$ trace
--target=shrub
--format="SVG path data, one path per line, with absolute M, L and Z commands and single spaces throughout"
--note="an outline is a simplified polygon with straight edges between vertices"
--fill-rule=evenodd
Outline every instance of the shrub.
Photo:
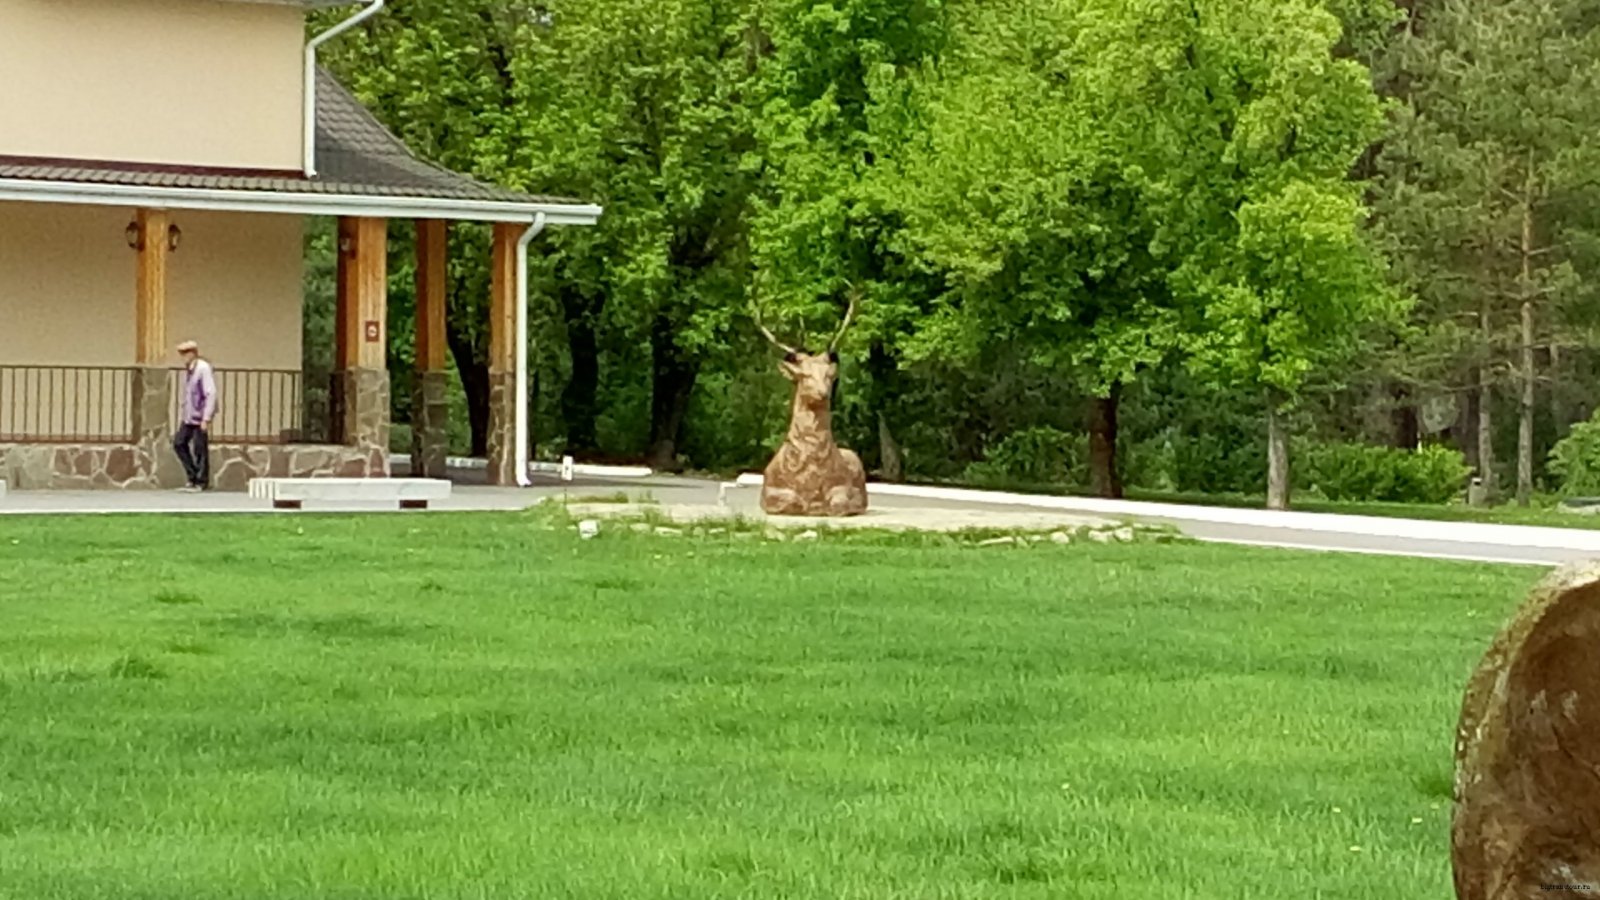
M 1549 472 L 1558 479 L 1562 495 L 1570 497 L 1589 497 L 1600 496 L 1600 412 L 1594 419 L 1575 425 L 1568 436 L 1555 445 L 1549 456 Z
M 1083 483 L 1086 467 L 1088 443 L 1086 435 L 1067 433 L 1051 427 L 1036 427 L 1012 433 L 988 450 L 984 461 L 969 465 L 965 471 L 965 480 L 974 484 L 994 486 L 1013 484 L 1079 485 Z
M 1445 504 L 1461 496 L 1471 471 L 1460 452 L 1440 446 L 1430 446 L 1414 451 L 1351 443 L 1301 444 L 1292 465 L 1297 488 L 1316 491 L 1331 500 Z
M 1224 432 L 1207 432 L 1177 435 L 1173 439 L 1173 465 L 1172 478 L 1178 491 L 1212 494 L 1261 494 L 1266 488 L 1266 465 L 1265 432 L 1259 435 L 1242 433 L 1231 430 Z

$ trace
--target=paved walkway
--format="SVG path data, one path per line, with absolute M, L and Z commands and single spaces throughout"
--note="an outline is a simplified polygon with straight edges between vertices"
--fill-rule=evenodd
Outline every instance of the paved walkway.
M 1600 557 L 1600 530 L 1550 528 L 1218 508 L 1067 497 L 1054 497 L 897 485 L 873 485 L 871 514 L 841 523 L 848 527 L 904 527 L 950 529 L 973 527 L 1042 530 L 1111 521 L 1128 521 L 1174 525 L 1189 536 L 1206 541 L 1301 549 L 1548 566 Z M 635 499 L 649 497 L 669 515 L 700 516 L 717 513 L 759 518 L 759 475 L 739 488 L 699 479 L 663 477 L 629 478 L 585 476 L 565 487 L 553 476 L 541 474 L 530 489 L 460 485 L 452 499 L 434 506 L 440 512 L 521 510 L 563 494 L 572 501 L 626 494 Z M 12 492 L 0 500 L 0 517 L 8 514 L 227 513 L 282 514 L 245 495 L 114 492 Z M 396 512 L 392 507 L 345 507 L 337 511 Z

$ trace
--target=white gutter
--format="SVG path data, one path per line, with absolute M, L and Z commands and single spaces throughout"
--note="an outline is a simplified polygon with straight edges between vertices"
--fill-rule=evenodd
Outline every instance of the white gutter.
M 529 437 L 528 354 L 528 306 L 529 280 L 528 249 L 532 240 L 545 230 L 547 223 L 546 215 L 539 212 L 518 243 L 516 261 L 516 295 L 518 304 L 516 320 L 516 384 L 514 397 L 517 404 L 514 417 L 516 482 L 519 487 L 531 486 Z
M 387 0 L 364 0 L 369 4 L 359 12 L 312 39 L 306 46 L 304 55 L 303 136 L 303 169 L 306 177 L 316 176 L 316 86 L 317 52 L 319 47 L 381 12 L 385 6 Z
M 0 201 L 45 202 L 87 205 L 269 213 L 314 216 L 363 216 L 381 218 L 428 218 L 481 222 L 528 222 L 543 214 L 550 225 L 595 225 L 604 210 L 593 204 L 524 203 L 400 197 L 190 188 L 151 188 L 146 186 L 0 179 Z

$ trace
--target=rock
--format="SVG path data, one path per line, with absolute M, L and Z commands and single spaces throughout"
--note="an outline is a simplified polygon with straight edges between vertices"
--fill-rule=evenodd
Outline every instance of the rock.
M 1121 527 L 1112 532 L 1112 536 L 1115 540 L 1126 543 L 1136 541 L 1136 533 L 1134 529 L 1130 527 Z
M 983 547 L 1014 545 L 1017 539 L 1013 537 L 999 537 L 978 542 L 978 546 Z
M 598 536 L 600 529 L 600 523 L 595 520 L 585 520 L 579 523 L 578 528 L 579 536 L 584 540 L 590 540 Z
M 1496 639 L 1467 686 L 1456 738 L 1452 859 L 1457 900 L 1531 900 L 1553 896 L 1551 885 L 1566 887 L 1570 893 L 1600 891 L 1600 564 L 1592 563 L 1559 571 L 1535 591 Z
M 654 534 L 661 536 L 670 536 L 674 537 L 683 535 L 682 529 L 669 527 L 655 527 Z
M 1073 539 L 1071 535 L 1065 532 L 1056 532 L 1049 535 L 1049 540 L 1053 543 L 1060 545 L 1068 545 L 1072 543 Z
M 1089 539 L 1098 543 L 1109 543 L 1113 541 L 1113 536 L 1111 532 L 1095 530 L 1097 531 L 1090 531 L 1088 535 Z
M 813 530 L 808 530 L 796 536 L 794 540 L 801 541 L 816 541 L 819 537 L 819 533 Z
M 654 529 L 653 525 L 643 522 L 638 522 L 629 526 L 631 531 L 635 533 L 651 533 Z

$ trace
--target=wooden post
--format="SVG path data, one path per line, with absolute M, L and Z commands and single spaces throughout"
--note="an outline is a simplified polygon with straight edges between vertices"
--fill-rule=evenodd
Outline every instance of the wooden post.
M 416 225 L 417 259 L 416 284 L 416 363 L 420 372 L 442 372 L 446 369 L 447 351 L 446 322 L 446 278 L 448 227 L 446 222 L 438 220 L 418 220 Z
M 493 239 L 490 316 L 490 348 L 488 364 L 490 388 L 490 409 L 488 443 L 490 484 L 507 486 L 516 484 L 515 414 L 516 404 L 522 402 L 515 394 L 517 305 L 521 302 L 516 285 L 516 264 L 517 246 L 527 226 L 511 223 L 499 223 L 494 226 Z
M 447 318 L 446 310 L 448 227 L 446 222 L 438 220 L 419 220 L 415 223 L 417 261 L 416 284 L 416 372 L 412 408 L 411 477 L 447 478 L 448 436 Z
M 142 209 L 137 212 L 136 225 L 138 239 L 136 285 L 136 363 L 140 366 L 161 366 L 168 356 L 166 295 L 170 218 L 166 210 Z
M 338 443 L 363 449 L 368 457 L 364 467 L 369 476 L 386 475 L 389 425 L 389 386 L 387 370 L 387 220 L 379 218 L 340 218 L 338 231 L 339 255 L 336 313 L 336 398 L 333 422 Z
M 386 370 L 387 262 L 387 221 L 379 218 L 341 218 L 339 222 L 339 248 L 338 297 L 336 317 L 337 365 L 340 369 Z

